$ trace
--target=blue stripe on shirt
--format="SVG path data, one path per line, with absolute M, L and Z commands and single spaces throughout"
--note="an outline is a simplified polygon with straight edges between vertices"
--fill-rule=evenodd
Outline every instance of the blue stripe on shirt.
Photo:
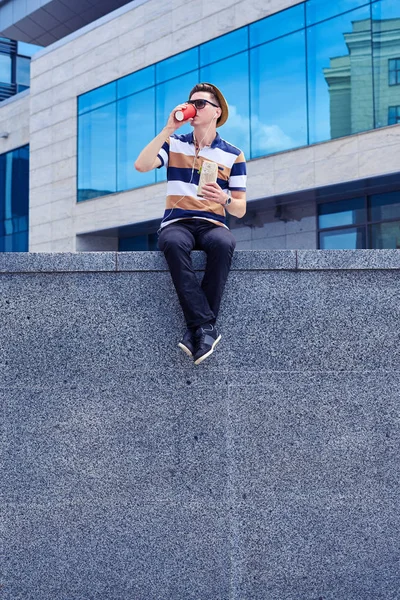
M 203 211 L 189 210 L 174 208 L 176 209 L 166 209 L 164 215 L 163 222 L 167 222 L 171 220 L 198 217 L 205 219 L 209 219 L 220 222 L 222 224 L 226 225 L 226 217 L 222 215 L 219 215 L 211 211 Z
M 231 170 L 230 176 L 235 176 L 246 175 L 246 163 L 244 162 L 240 162 L 238 163 L 234 163 Z

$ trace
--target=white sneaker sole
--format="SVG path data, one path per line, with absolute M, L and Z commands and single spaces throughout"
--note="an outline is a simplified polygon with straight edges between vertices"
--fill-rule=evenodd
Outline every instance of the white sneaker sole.
M 178 342 L 178 347 L 182 349 L 186 355 L 188 355 L 190 357 L 194 356 L 193 355 L 191 351 L 183 344 L 180 342 L 179 344 Z
M 210 350 L 205 354 L 200 357 L 195 361 L 194 362 L 195 365 L 198 365 L 211 355 L 213 353 L 214 349 L 217 344 L 221 339 L 221 335 L 219 335 L 217 339 L 214 342 Z

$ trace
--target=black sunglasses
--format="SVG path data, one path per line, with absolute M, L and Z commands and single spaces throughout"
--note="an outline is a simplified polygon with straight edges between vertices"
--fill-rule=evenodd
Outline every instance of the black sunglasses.
M 188 100 L 187 103 L 194 105 L 196 109 L 203 109 L 206 105 L 206 103 L 211 105 L 215 107 L 219 107 L 219 106 L 205 99 L 197 99 L 195 100 Z

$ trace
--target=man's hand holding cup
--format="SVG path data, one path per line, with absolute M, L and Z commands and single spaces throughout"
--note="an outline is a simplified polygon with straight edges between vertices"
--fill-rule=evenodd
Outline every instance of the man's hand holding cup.
M 176 130 L 186 123 L 190 123 L 196 115 L 196 109 L 192 104 L 184 103 L 180 104 L 174 108 L 168 118 L 167 127 L 175 131 Z

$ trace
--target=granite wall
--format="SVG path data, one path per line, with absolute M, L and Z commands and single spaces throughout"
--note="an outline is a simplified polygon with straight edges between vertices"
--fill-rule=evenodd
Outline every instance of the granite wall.
M 221 342 L 214 354 L 198 368 L 176 347 L 184 324 L 161 253 L 0 254 L 0 366 L 2 479 L 0 531 L 2 554 L 0 600 L 398 600 L 400 587 L 399 495 L 400 408 L 399 280 L 400 252 L 394 251 L 298 251 L 236 252 L 220 315 Z M 201 276 L 203 255 L 193 258 Z

